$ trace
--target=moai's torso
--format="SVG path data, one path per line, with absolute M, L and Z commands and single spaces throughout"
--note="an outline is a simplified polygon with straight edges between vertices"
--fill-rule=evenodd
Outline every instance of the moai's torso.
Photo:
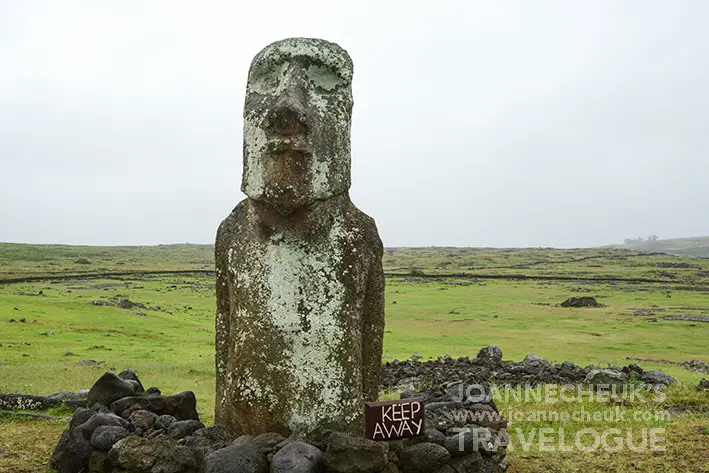
M 345 194 L 316 204 L 307 216 L 272 220 L 261 214 L 258 205 L 249 199 L 241 202 L 219 228 L 216 244 L 218 305 L 217 312 L 217 382 L 216 421 L 228 425 L 238 434 L 257 434 L 270 431 L 306 438 L 326 429 L 362 434 L 363 401 L 376 399 L 383 330 L 383 282 L 381 266 L 382 247 L 373 220 L 357 209 Z

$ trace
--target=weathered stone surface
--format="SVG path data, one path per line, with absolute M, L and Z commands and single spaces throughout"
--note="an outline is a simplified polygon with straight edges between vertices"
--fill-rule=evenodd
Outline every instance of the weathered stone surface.
M 477 355 L 477 358 L 481 363 L 490 367 L 499 367 L 502 362 L 502 352 L 500 348 L 496 345 L 493 345 L 482 348 Z
M 147 431 L 153 427 L 158 416 L 154 413 L 146 410 L 139 410 L 135 411 L 129 416 L 128 421 L 136 427 L 134 428 L 140 429 L 143 431 Z
M 428 473 L 436 470 L 444 465 L 452 457 L 447 449 L 440 445 L 432 443 L 424 442 L 410 446 L 404 449 L 401 453 L 401 467 L 402 473 Z
M 97 403 L 105 406 L 109 406 L 115 401 L 124 397 L 132 395 L 136 393 L 136 385 L 129 381 L 125 380 L 110 372 L 106 372 L 98 379 L 90 389 L 88 394 L 87 401 L 88 406 L 90 407 Z
M 118 377 L 131 383 L 134 387 L 136 393 L 141 393 L 145 391 L 137 375 L 137 372 L 131 369 L 127 369 L 129 370 L 125 370 L 118 374 Z
M 70 431 L 65 431 L 62 435 L 60 441 L 52 455 L 50 462 L 50 467 L 56 470 L 60 473 L 78 473 L 83 470 L 88 470 L 89 462 L 93 450 L 90 444 L 89 439 L 84 436 L 81 428 L 77 427 Z
M 131 472 L 149 472 L 158 459 L 158 458 L 168 456 L 174 445 L 173 441 L 165 437 L 160 437 L 152 439 L 145 438 L 132 435 L 119 441 L 113 446 L 109 452 L 109 457 L 115 466 Z
M 204 461 L 204 473 L 268 473 L 268 464 L 265 455 L 259 452 L 255 446 L 249 442 L 243 442 L 238 444 L 234 444 L 214 452 L 207 456 Z
M 169 450 L 165 450 L 160 453 L 150 471 L 150 473 L 195 473 L 199 470 L 200 458 L 193 450 L 186 446 L 180 445 L 175 445 Z
M 111 413 L 101 413 L 94 415 L 76 429 L 81 430 L 86 439 L 90 439 L 94 431 L 101 426 L 118 426 L 128 430 L 130 430 L 130 424 L 125 420 Z
M 652 370 L 644 373 L 641 379 L 644 382 L 648 384 L 668 386 L 677 382 L 675 378 L 661 371 L 657 370 Z
M 108 453 L 104 451 L 97 450 L 92 453 L 89 462 L 88 472 L 93 473 L 113 473 L 113 466 L 109 458 Z
M 324 467 L 324 455 L 322 451 L 315 447 L 309 444 L 298 442 L 291 442 L 286 445 L 275 453 L 271 461 L 270 469 L 271 473 L 319 473 L 323 471 Z
M 483 473 L 483 459 L 480 452 L 474 452 L 463 456 L 455 457 L 448 461 L 448 465 L 451 466 L 456 473 Z
M 603 307 L 597 301 L 594 297 L 586 296 L 582 297 L 571 297 L 566 300 L 560 304 L 563 307 Z
M 212 443 L 220 442 L 227 443 L 231 443 L 234 439 L 233 434 L 224 426 L 217 424 L 194 431 L 192 435 L 206 438 Z
M 201 429 L 205 427 L 201 422 L 193 420 L 187 420 L 183 421 L 177 421 L 171 424 L 168 430 L 168 436 L 175 439 L 180 439 L 188 436 Z
M 174 417 L 178 420 L 200 420 L 196 408 L 196 399 L 194 393 L 190 391 L 186 391 L 172 396 L 165 396 L 153 394 L 146 394 L 138 396 L 128 396 L 117 400 L 111 404 L 111 410 L 118 415 L 127 418 L 134 412 L 138 410 L 147 410 L 158 415 L 170 415 Z
M 387 449 L 389 445 L 358 437 L 351 437 L 341 433 L 335 432 L 330 437 L 325 455 L 325 462 L 329 471 L 336 473 L 371 473 L 380 472 L 385 466 L 387 462 Z
M 337 45 L 318 39 L 293 38 L 270 44 L 254 58 L 249 73 L 244 111 L 244 164 L 242 190 L 247 196 L 218 227 L 215 250 L 217 281 L 216 354 L 217 381 L 216 421 L 230 427 L 236 435 L 276 432 L 299 439 L 314 439 L 325 429 L 361 434 L 363 430 L 363 402 L 376 399 L 380 369 L 384 321 L 383 300 L 382 245 L 374 221 L 355 207 L 349 199 L 352 62 L 347 53 Z
M 622 372 L 609 369 L 595 369 L 590 371 L 586 377 L 585 382 L 594 387 L 604 389 L 610 389 L 614 386 L 616 390 L 622 390 L 627 382 L 628 378 L 626 374 Z
M 277 445 L 286 440 L 283 436 L 277 433 L 272 432 L 269 432 L 258 435 L 252 441 L 259 451 L 265 454 L 271 453 L 275 450 Z
M 159 429 L 166 430 L 170 427 L 171 424 L 177 421 L 177 419 L 170 415 L 164 414 L 158 416 L 155 422 L 154 427 L 155 429 Z
M 115 443 L 124 438 L 130 435 L 130 433 L 126 428 L 113 425 L 101 425 L 94 430 L 91 436 L 91 446 L 95 449 L 108 452 Z

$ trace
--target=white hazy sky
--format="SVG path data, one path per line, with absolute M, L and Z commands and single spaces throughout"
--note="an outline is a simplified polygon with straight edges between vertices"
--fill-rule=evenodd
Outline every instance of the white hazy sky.
M 595 246 L 653 233 L 666 237 L 709 235 L 709 2 L 637 0 L 341 1 L 198 2 L 168 1 L 70 1 L 0 0 L 0 241 L 83 244 L 152 244 L 177 242 L 212 243 L 218 224 L 244 196 L 240 193 L 243 98 L 249 61 L 267 43 L 290 36 L 322 37 L 346 48 L 354 60 L 353 202 L 376 219 L 385 246 Z

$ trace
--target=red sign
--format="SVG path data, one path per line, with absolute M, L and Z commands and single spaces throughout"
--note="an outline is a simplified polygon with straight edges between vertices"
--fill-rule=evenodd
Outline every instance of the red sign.
M 423 398 L 411 398 L 407 399 L 387 401 L 371 402 L 365 404 L 366 437 L 373 440 L 393 440 L 424 435 L 425 430 L 424 421 L 424 405 Z

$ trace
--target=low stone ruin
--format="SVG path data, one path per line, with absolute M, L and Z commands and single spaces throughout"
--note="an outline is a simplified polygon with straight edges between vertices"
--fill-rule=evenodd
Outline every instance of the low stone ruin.
M 199 421 L 194 393 L 185 392 L 172 396 L 163 396 L 157 388 L 144 389 L 135 372 L 125 371 L 117 375 L 107 372 L 90 389 L 87 399 L 88 408 L 78 408 L 52 454 L 50 466 L 61 473 L 77 473 L 81 471 L 96 473 L 365 473 L 452 473 L 503 472 L 507 469 L 506 450 L 508 439 L 505 433 L 506 421 L 498 412 L 489 390 L 473 392 L 461 383 L 451 383 L 423 393 L 406 392 L 401 397 L 424 396 L 426 433 L 422 437 L 393 441 L 374 441 L 344 433 L 327 431 L 316 441 L 305 443 L 286 438 L 278 433 L 264 433 L 257 436 L 245 435 L 235 438 L 226 427 L 219 425 L 206 426 Z
M 603 305 L 597 302 L 597 300 L 593 297 L 587 296 L 582 297 L 570 297 L 560 304 L 562 308 L 563 307 L 603 307 Z
M 446 383 L 462 382 L 473 384 L 491 381 L 501 385 L 535 385 L 551 383 L 556 384 L 582 384 L 593 385 L 604 384 L 609 378 L 615 381 L 610 384 L 624 383 L 633 377 L 648 385 L 668 385 L 675 382 L 674 378 L 660 371 L 644 371 L 639 365 L 631 364 L 624 367 L 614 366 L 603 368 L 592 365 L 581 367 L 569 361 L 554 364 L 534 354 L 528 355 L 520 362 L 502 359 L 502 352 L 496 345 L 482 348 L 475 358 L 463 357 L 453 358 L 448 355 L 424 362 L 414 359 L 401 361 L 395 360 L 384 364 L 380 380 L 380 387 L 400 391 L 427 386 L 436 386 Z

